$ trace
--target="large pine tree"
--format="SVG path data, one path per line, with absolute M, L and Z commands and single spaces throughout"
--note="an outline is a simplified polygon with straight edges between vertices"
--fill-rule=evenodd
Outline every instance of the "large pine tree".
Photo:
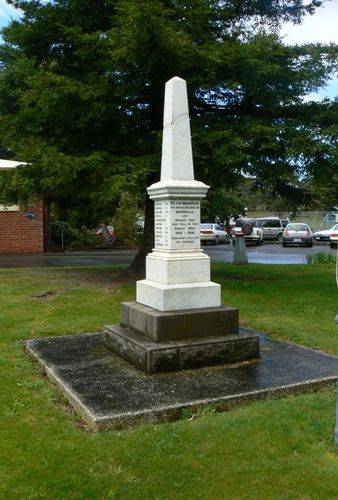
M 0 117 L 1 147 L 12 150 L 19 159 L 29 161 L 29 167 L 0 177 L 0 196 L 9 197 L 14 193 L 24 197 L 32 194 L 43 195 L 48 203 L 55 203 L 65 219 L 70 210 L 77 213 L 79 223 L 92 223 L 112 213 L 123 190 L 142 196 L 146 210 L 145 244 L 131 268 L 142 270 L 145 254 L 152 245 L 152 205 L 145 198 L 145 188 L 159 176 L 164 83 L 175 74 L 188 80 L 196 177 L 212 186 L 211 196 L 223 195 L 229 187 L 240 186 L 243 176 L 251 176 L 257 188 L 267 186 L 280 195 L 302 201 L 304 194 L 295 180 L 312 178 L 329 182 L 338 167 L 334 159 L 336 143 L 337 102 L 308 103 L 302 98 L 326 83 L 337 63 L 337 47 L 319 45 L 285 46 L 277 33 L 281 23 L 287 21 L 298 22 L 322 3 L 318 0 L 109 0 L 33 0 L 16 0 L 13 4 L 23 10 L 21 19 L 10 23 L 3 33 L 4 43 L 0 50 L 1 65 L 0 84 Z

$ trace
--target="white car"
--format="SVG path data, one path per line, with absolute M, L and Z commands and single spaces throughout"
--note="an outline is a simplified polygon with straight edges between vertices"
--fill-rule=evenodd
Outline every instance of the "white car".
M 228 233 L 222 229 L 221 225 L 214 223 L 202 223 L 200 227 L 201 244 L 205 244 L 209 242 L 215 244 L 213 245 L 217 245 L 220 243 L 229 243 L 229 238 Z
M 337 231 L 331 234 L 330 239 L 330 248 L 337 248 L 338 246 L 338 228 L 337 226 Z
M 242 227 L 246 224 L 250 224 L 253 229 L 251 234 L 244 237 L 246 242 L 253 241 L 257 246 L 263 244 L 263 230 L 259 226 L 256 219 L 248 218 L 239 218 L 236 222 L 232 233 L 234 241 L 238 235 L 242 235 Z
M 338 232 L 338 224 L 333 225 L 330 229 L 317 231 L 314 234 L 314 240 L 317 241 L 330 241 L 330 237 L 332 233 L 337 232 Z

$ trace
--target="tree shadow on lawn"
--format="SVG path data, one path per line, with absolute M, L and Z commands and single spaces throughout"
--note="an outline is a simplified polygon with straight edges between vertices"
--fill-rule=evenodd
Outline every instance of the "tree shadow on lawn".
M 109 288 L 115 288 L 125 284 L 134 284 L 138 277 L 128 272 L 127 267 L 114 269 L 101 266 L 99 267 L 75 267 L 51 268 L 31 269 L 31 277 L 39 278 L 39 276 L 61 281 L 65 280 L 71 282 L 73 286 L 90 287 L 92 286 L 103 285 Z M 35 296 L 41 297 L 53 295 L 52 287 L 51 290 Z

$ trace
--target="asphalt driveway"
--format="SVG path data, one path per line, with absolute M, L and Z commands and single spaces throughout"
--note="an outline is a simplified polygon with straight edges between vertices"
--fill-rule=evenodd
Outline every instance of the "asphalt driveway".
M 264 242 L 266 243 L 262 246 L 247 245 L 248 259 L 250 263 L 275 264 L 302 264 L 306 263 L 306 255 L 311 254 L 322 253 L 335 255 L 336 250 L 330 249 L 329 244 L 315 243 L 312 248 L 295 246 L 282 247 L 281 243 L 269 242 Z M 233 247 L 229 245 L 209 246 L 210 245 L 203 247 L 206 252 L 211 257 L 212 261 L 225 262 L 232 262 L 233 252 Z
M 107 252 L 73 252 L 57 253 L 35 254 L 0 254 L 0 268 L 16 268 L 20 267 L 24 268 L 50 266 L 82 266 L 99 265 L 122 264 L 129 265 L 136 254 L 136 250 L 115 250 Z

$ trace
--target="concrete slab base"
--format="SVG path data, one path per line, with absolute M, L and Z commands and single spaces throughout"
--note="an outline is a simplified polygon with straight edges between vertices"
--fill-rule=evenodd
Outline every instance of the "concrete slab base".
M 105 345 L 102 333 L 43 338 L 26 341 L 26 349 L 62 391 L 65 397 L 93 430 L 120 428 L 145 422 L 156 422 L 179 419 L 185 410 L 194 411 L 200 408 L 212 406 L 217 411 L 223 411 L 235 405 L 258 399 L 273 398 L 292 393 L 299 393 L 315 390 L 334 383 L 337 379 L 338 367 L 338 358 L 316 351 L 288 343 L 271 341 L 264 335 L 260 334 L 261 350 L 261 358 L 259 362 L 190 370 L 149 375 L 144 374 L 122 359 L 108 351 Z M 240 334 L 258 333 L 248 329 L 241 329 Z

